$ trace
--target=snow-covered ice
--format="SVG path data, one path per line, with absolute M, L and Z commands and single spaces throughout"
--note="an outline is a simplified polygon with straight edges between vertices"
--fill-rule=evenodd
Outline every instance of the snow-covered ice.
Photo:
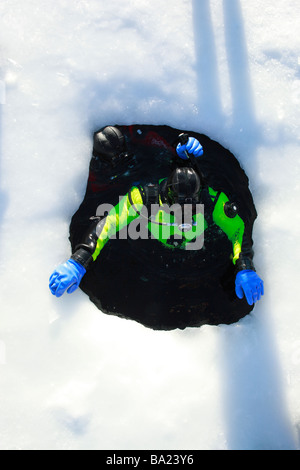
M 300 400 L 299 244 L 300 52 L 300 3 L 296 0 L 275 1 L 217 0 L 72 0 L 2 0 L 0 6 L 0 364 L 0 449 L 66 449 L 213 449 L 292 449 L 299 450 Z M 50 293 L 47 280 L 55 266 L 69 257 L 68 225 L 84 194 L 90 157 L 93 131 L 101 126 L 114 123 L 123 124 L 139 123 L 164 124 L 205 133 L 233 151 L 247 172 L 259 215 L 254 230 L 256 268 L 265 281 L 265 295 L 252 314 L 234 325 L 160 332 L 153 331 L 133 322 L 102 314 L 80 290 L 56 300 Z

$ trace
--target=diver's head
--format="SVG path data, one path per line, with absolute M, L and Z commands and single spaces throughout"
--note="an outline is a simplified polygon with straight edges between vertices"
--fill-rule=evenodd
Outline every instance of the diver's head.
M 126 145 L 125 138 L 121 131 L 116 127 L 112 126 L 108 126 L 94 133 L 93 152 L 94 157 L 98 158 L 102 161 L 114 167 L 125 160 L 127 160 L 129 156 L 128 152 L 126 150 Z
M 167 201 L 169 205 L 178 204 L 181 206 L 188 204 L 195 205 L 200 203 L 201 183 L 200 178 L 196 171 L 192 168 L 188 167 L 181 167 L 174 170 L 168 178 L 165 190 L 166 192 L 165 196 Z

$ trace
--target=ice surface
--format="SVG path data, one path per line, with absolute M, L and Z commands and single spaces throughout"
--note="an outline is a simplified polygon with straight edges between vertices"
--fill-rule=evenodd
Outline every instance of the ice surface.
M 55 0 L 2 0 L 0 6 L 0 288 L 1 298 L 0 361 L 0 449 L 299 449 L 300 397 L 299 232 L 300 5 L 297 0 L 274 1 L 142 0 Z M 205 133 L 231 149 L 248 173 L 259 216 L 254 231 L 256 268 L 265 281 L 266 293 L 251 315 L 234 325 L 156 333 L 135 323 L 101 314 L 80 290 L 56 300 L 48 291 L 48 278 L 54 267 L 69 256 L 68 224 L 84 195 L 93 130 L 107 124 L 139 123 L 170 125 Z

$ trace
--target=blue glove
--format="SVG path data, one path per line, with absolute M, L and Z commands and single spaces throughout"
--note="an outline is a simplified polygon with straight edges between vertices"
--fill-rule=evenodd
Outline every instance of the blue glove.
M 237 297 L 241 299 L 245 296 L 248 303 L 250 306 L 254 303 L 259 300 L 264 293 L 264 286 L 263 282 L 260 278 L 255 271 L 249 270 L 243 270 L 238 272 L 236 276 L 235 285 L 235 289 Z
M 188 158 L 186 154 L 186 152 L 192 154 L 196 157 L 200 157 L 203 153 L 203 148 L 201 144 L 200 144 L 198 140 L 192 137 L 189 137 L 188 142 L 185 144 L 178 144 L 176 148 L 177 153 L 179 157 L 185 160 L 189 159 Z
M 83 276 L 86 272 L 86 269 L 79 263 L 74 260 L 70 259 L 62 264 L 58 266 L 51 276 L 49 280 L 49 286 L 51 293 L 57 297 L 62 296 L 65 291 L 70 294 L 75 291 L 78 287 Z

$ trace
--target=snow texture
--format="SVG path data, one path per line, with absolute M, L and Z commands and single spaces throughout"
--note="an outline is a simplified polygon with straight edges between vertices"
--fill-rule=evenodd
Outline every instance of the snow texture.
M 277 1 L 239 0 L 72 0 L 2 0 L 0 6 L 0 290 L 1 298 L 0 361 L 0 449 L 62 449 L 178 449 L 245 450 L 250 449 L 299 450 L 300 402 L 299 235 L 300 54 L 300 3 L 296 0 Z M 256 269 L 265 281 L 265 295 L 252 314 L 234 325 L 171 331 L 153 331 L 133 322 L 102 314 L 80 290 L 56 300 L 48 290 L 48 279 L 55 266 L 69 257 L 68 225 L 84 194 L 91 151 L 93 131 L 103 125 L 114 124 L 164 124 L 205 133 L 232 151 L 239 159 L 248 175 L 259 216 L 254 231 Z

